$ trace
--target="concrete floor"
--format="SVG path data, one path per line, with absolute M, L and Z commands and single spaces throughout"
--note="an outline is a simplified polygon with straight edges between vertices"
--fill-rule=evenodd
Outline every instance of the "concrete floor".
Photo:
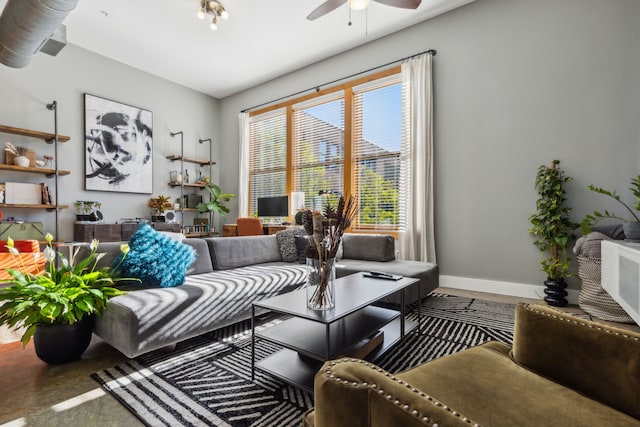
M 56 366 L 49 366 L 36 357 L 32 342 L 24 349 L 19 341 L 0 345 L 0 426 L 50 426 L 57 425 L 66 427 L 107 426 L 139 426 L 144 425 L 115 399 L 101 390 L 98 384 L 88 376 L 97 371 L 114 366 L 128 359 L 95 336 L 92 343 L 81 359 L 75 362 Z M 436 291 L 449 294 L 510 303 L 539 301 L 499 295 L 440 288 Z M 568 310 L 581 311 L 575 307 Z

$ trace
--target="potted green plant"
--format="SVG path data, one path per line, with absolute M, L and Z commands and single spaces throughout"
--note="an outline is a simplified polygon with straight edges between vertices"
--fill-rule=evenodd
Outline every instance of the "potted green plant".
M 73 205 L 76 212 L 76 221 L 91 221 L 91 214 L 95 211 L 101 207 L 101 203 L 94 201 L 74 201 Z
M 534 244 L 541 252 L 543 257 L 541 263 L 542 269 L 547 275 L 544 301 L 553 306 L 563 306 L 567 304 L 566 279 L 570 276 L 569 267 L 571 260 L 567 255 L 567 248 L 573 231 L 579 225 L 570 220 L 569 215 L 571 208 L 565 205 L 566 199 L 564 185 L 573 178 L 565 176 L 563 171 L 558 167 L 560 160 L 554 160 L 550 166 L 542 165 L 538 168 L 535 184 L 539 197 L 536 203 L 537 212 L 528 217 L 532 227 L 527 231 L 536 237 Z
M 236 195 L 231 193 L 222 193 L 221 188 L 215 184 L 210 184 L 205 187 L 209 194 L 209 200 L 206 202 L 199 203 L 196 207 L 199 212 L 202 213 L 208 212 L 220 214 L 221 217 L 230 212 L 229 208 L 225 203 L 236 197 Z
M 112 286 L 119 281 L 132 279 L 112 277 L 111 268 L 107 267 L 97 268 L 97 264 L 103 254 L 97 254 L 98 240 L 91 241 L 89 255 L 80 260 L 76 260 L 80 247 L 75 248 L 70 260 L 60 252 L 56 253 L 52 247 L 53 236 L 48 232 L 45 239 L 48 243 L 42 254 L 46 261 L 45 271 L 40 274 L 23 273 L 22 269 L 6 269 L 13 279 L 2 280 L 13 284 L 0 290 L 0 324 L 5 324 L 14 329 L 25 327 L 21 340 L 25 347 L 33 336 L 36 353 L 43 361 L 53 364 L 64 363 L 78 358 L 87 348 L 91 338 L 94 316 L 103 312 L 109 299 L 124 292 Z M 6 243 L 10 253 L 19 255 L 13 241 L 10 237 Z M 121 262 L 129 251 L 128 245 L 123 243 Z
M 627 240 L 640 241 L 640 219 L 636 213 L 625 203 L 621 199 L 619 195 L 615 191 L 611 191 L 591 185 L 587 187 L 592 191 L 611 197 L 623 206 L 630 213 L 633 218 L 631 221 L 625 218 L 620 217 L 606 210 L 603 212 L 595 211 L 591 214 L 587 214 L 581 221 L 581 232 L 585 235 L 590 233 L 594 225 L 600 221 L 608 218 L 618 220 L 623 222 L 624 235 Z M 640 211 L 640 175 L 630 181 L 631 185 L 628 189 L 630 190 L 636 199 L 634 205 L 634 209 Z

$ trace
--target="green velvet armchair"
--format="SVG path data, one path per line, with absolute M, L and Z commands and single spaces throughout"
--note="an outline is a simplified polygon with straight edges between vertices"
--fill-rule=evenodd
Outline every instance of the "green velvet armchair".
M 348 358 L 326 362 L 315 378 L 315 408 L 306 413 L 303 419 L 303 426 L 331 427 L 388 426 L 521 426 L 640 426 L 640 334 L 584 320 L 546 306 L 521 304 L 517 306 L 513 347 L 497 342 L 491 342 L 425 363 L 395 376 L 366 361 Z

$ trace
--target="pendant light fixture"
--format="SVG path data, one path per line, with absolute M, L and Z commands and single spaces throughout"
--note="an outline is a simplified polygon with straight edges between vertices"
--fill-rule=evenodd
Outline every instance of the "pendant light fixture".
M 198 19 L 204 20 L 208 15 L 212 15 L 212 18 L 210 26 L 211 30 L 217 30 L 218 26 L 218 17 L 224 20 L 228 19 L 229 15 L 221 2 L 217 0 L 200 0 L 200 9 L 197 13 Z

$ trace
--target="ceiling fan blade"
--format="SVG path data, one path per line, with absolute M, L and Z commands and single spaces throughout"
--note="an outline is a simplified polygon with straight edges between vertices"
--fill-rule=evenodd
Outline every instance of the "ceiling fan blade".
M 394 7 L 400 8 L 411 9 L 417 9 L 420 4 L 422 0 L 372 0 L 379 3 Z
M 314 20 L 330 12 L 347 2 L 347 0 L 327 0 L 323 3 L 312 12 L 308 15 L 306 19 L 310 20 Z

